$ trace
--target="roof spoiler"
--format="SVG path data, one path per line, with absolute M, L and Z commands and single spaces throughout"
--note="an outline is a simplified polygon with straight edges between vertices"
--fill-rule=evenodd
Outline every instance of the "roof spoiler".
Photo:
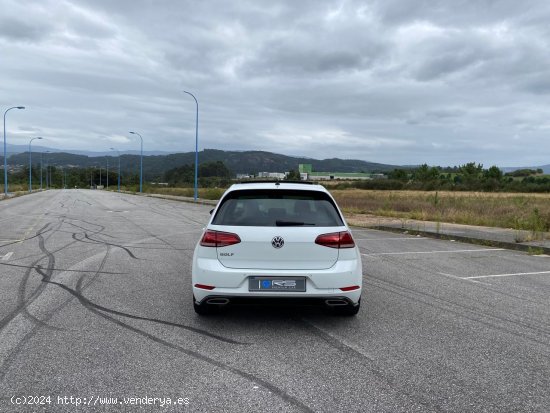
M 317 182 L 307 181 L 282 180 L 247 180 L 245 181 L 240 181 L 236 183 L 240 184 L 244 184 L 263 183 L 272 183 L 280 185 L 282 183 L 302 184 L 313 185 L 319 185 Z

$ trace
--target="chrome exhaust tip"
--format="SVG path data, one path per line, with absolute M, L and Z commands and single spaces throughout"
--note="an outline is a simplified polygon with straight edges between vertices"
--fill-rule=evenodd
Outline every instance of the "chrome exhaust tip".
M 343 306 L 347 306 L 348 304 L 348 302 L 344 300 L 340 299 L 327 299 L 326 301 L 325 299 L 325 304 L 330 307 Z
M 221 305 L 226 305 L 229 303 L 229 299 L 225 298 L 211 298 L 207 300 L 206 303 L 210 305 L 218 305 L 223 306 Z

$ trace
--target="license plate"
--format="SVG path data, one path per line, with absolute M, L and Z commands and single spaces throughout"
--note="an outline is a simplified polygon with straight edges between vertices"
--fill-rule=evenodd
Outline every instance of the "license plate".
M 249 291 L 283 291 L 306 292 L 306 282 L 305 277 L 270 277 L 254 276 L 249 278 Z

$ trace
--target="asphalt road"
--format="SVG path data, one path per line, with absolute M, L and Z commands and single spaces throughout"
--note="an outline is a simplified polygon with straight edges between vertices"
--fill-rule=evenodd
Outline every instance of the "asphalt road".
M 356 318 L 335 317 L 320 310 L 276 309 L 233 310 L 213 317 L 202 318 L 194 314 L 190 289 L 191 252 L 208 217 L 208 206 L 90 190 L 60 190 L 33 194 L 0 202 L 0 411 L 205 411 L 246 412 L 250 411 L 465 412 L 550 412 L 550 259 L 516 252 L 369 230 L 353 231 L 363 253 L 365 278 L 362 310 Z M 159 407 L 168 398 L 183 405 Z M 43 405 L 22 405 L 26 398 Z

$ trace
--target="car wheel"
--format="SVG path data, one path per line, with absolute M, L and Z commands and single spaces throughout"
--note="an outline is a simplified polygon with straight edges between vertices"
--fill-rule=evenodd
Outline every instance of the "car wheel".
M 342 316 L 354 316 L 358 314 L 360 307 L 360 299 L 357 305 L 350 304 L 346 306 L 342 306 L 336 307 L 333 308 L 333 312 L 335 315 Z

